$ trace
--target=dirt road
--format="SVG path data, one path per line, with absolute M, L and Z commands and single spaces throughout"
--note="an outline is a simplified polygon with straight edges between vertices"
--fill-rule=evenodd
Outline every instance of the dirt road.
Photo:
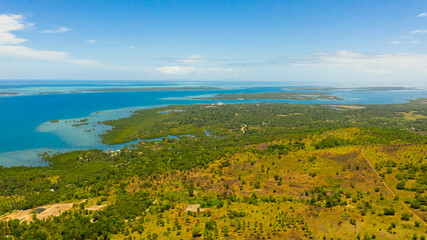
M 382 179 L 381 177 L 375 168 L 364 154 L 363 152 L 364 150 L 364 146 L 361 150 L 361 155 L 371 167 L 379 178 L 381 179 L 381 181 L 388 191 L 395 197 L 396 195 Z M 399 199 L 398 201 L 410 212 L 419 220 L 426 226 L 427 226 L 426 222 L 419 216 L 408 207 L 404 202 Z

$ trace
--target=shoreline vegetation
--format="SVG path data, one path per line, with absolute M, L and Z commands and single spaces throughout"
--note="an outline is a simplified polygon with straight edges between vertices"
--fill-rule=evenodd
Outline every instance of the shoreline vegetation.
M 2 92 L 1 91 L 0 96 L 16 96 L 23 95 L 23 94 L 11 92 Z
M 104 143 L 111 144 L 128 142 L 135 139 L 160 139 L 153 141 L 141 141 L 133 146 L 112 151 L 90 150 L 42 155 L 48 166 L 0 168 L 0 236 L 9 236 L 14 239 L 27 239 L 36 237 L 42 239 L 294 239 L 426 239 L 427 225 L 427 99 L 423 98 L 400 104 L 370 105 L 312 105 L 280 103 L 266 103 L 177 105 L 136 111 L 128 118 L 105 121 L 112 129 L 101 136 Z
M 84 89 L 69 91 L 70 92 L 62 91 L 57 91 L 41 92 L 37 93 L 38 95 L 61 94 L 87 93 L 106 92 L 131 92 L 154 91 L 198 91 L 219 90 L 223 90 L 223 88 L 213 87 L 152 87 L 128 88 L 124 87 L 122 88 L 110 88 L 88 89 Z M 0 96 L 15 96 L 28 95 L 23 93 L 8 92 L 0 92 Z
M 121 92 L 142 91 L 184 91 L 205 90 L 221 90 L 221 88 L 213 87 L 146 87 L 142 88 L 115 88 L 95 89 L 89 89 L 83 90 L 81 91 L 98 92 Z
M 341 100 L 345 100 L 336 96 L 332 96 L 328 93 L 316 92 L 266 92 L 264 93 L 244 93 L 222 94 L 217 94 L 211 97 L 194 97 L 194 99 L 222 100 L 237 100 L 260 99 L 280 99 L 301 100 L 316 100 L 320 99 Z
M 355 88 L 298 88 L 295 90 L 308 91 L 331 91 L 340 90 L 359 91 L 402 91 L 419 90 L 423 90 L 415 87 L 357 87 Z
M 333 93 L 315 92 L 272 92 L 270 93 L 248 93 L 226 94 L 218 94 L 214 97 L 206 97 L 194 98 L 197 99 L 225 99 L 229 100 L 252 99 L 281 99 L 304 100 L 329 99 L 338 100 L 342 100 L 341 98 L 330 95 Z M 223 88 L 208 86 L 204 87 L 202 86 L 196 87 L 128 87 L 106 88 L 85 88 L 68 91 L 48 91 L 35 93 L 39 95 L 62 94 L 86 93 L 107 92 L 132 92 L 155 91 L 200 91 L 221 90 L 225 90 Z M 368 87 L 346 88 L 323 87 L 315 88 L 295 88 L 295 90 L 300 91 L 362 91 L 408 91 L 423 90 L 415 87 L 391 87 L 387 86 L 385 87 Z M 24 96 L 29 94 L 16 92 L 0 92 L 0 96 Z M 244 94 L 240 96 L 236 94 Z

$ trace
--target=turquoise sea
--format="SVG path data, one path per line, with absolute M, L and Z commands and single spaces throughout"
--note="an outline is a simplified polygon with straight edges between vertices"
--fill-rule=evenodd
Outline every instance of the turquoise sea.
M 176 104 L 187 104 L 214 103 L 218 101 L 194 99 L 191 97 L 224 93 L 270 92 L 283 91 L 303 91 L 296 89 L 316 86 L 300 86 L 296 83 L 276 83 L 214 82 L 196 82 L 120 81 L 116 82 L 104 81 L 0 81 L 0 165 L 6 167 L 23 165 L 34 166 L 41 164 L 37 154 L 48 151 L 70 151 L 80 149 L 119 149 L 125 145 L 110 146 L 99 143 L 98 134 L 109 129 L 109 127 L 99 123 L 105 120 L 114 119 L 130 116 L 134 110 Z M 380 104 L 403 103 L 411 99 L 426 97 L 427 91 L 421 88 L 416 90 L 382 91 L 353 91 L 349 89 L 344 89 L 324 91 L 345 99 L 341 101 L 331 100 L 316 100 L 312 101 L 292 100 L 250 100 L 220 101 L 225 103 L 260 102 L 282 102 L 306 104 Z M 92 92 L 93 89 L 109 89 L 126 88 L 128 92 Z M 132 91 L 132 88 L 146 88 L 173 88 L 169 90 L 145 91 Z M 192 87 L 192 90 L 176 90 L 177 87 Z M 1 93 L 14 93 L 19 95 L 7 96 Z M 199 90 L 194 87 L 205 87 Z M 213 86 L 215 89 L 207 89 Z

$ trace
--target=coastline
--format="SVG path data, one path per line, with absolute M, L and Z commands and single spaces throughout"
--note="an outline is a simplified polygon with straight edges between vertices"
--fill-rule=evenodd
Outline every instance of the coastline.
M 136 106 L 120 108 L 114 108 L 106 110 L 89 112 L 89 114 L 81 114 L 82 117 L 68 118 L 54 117 L 37 125 L 33 131 L 39 133 L 47 134 L 58 138 L 62 141 L 61 144 L 56 144 L 31 147 L 27 146 L 20 149 L 9 151 L 5 148 L 0 154 L 0 165 L 6 166 L 29 165 L 37 163 L 32 152 L 38 149 L 47 149 L 51 151 L 67 151 L 91 149 L 113 150 L 121 147 L 114 145 L 108 145 L 100 143 L 99 135 L 112 127 L 99 123 L 105 121 L 129 117 L 134 112 L 138 110 L 154 108 L 175 105 L 214 104 L 221 102 L 226 104 L 276 102 L 301 104 L 350 105 L 390 104 L 397 103 L 404 103 L 425 95 L 427 91 L 399 91 L 399 94 L 391 92 L 359 92 L 335 90 L 330 93 L 345 100 L 331 101 L 327 99 L 309 100 L 277 99 L 256 99 L 234 100 L 197 99 L 201 96 L 205 97 L 214 95 L 208 92 L 198 91 L 190 91 L 183 93 L 164 92 L 163 96 L 153 99 L 153 95 L 149 95 L 145 106 Z M 217 91 L 222 93 L 263 92 L 268 92 L 272 88 L 249 88 L 251 87 L 224 91 Z M 100 93 L 85 94 L 94 98 L 100 98 L 122 96 L 128 96 L 127 92 L 121 92 L 111 93 L 107 96 L 100 92 Z M 144 92 L 134 93 L 130 96 L 139 98 L 145 96 Z M 61 96 L 68 96 L 67 99 L 72 99 L 69 94 L 52 95 L 52 99 L 56 99 Z M 30 100 L 46 98 L 46 95 L 33 95 Z M 32 134 L 28 140 L 24 139 L 22 141 L 38 141 Z M 14 98 L 3 98 L 4 100 L 8 101 Z M 130 142 L 122 146 L 133 144 Z M 28 153 L 27 157 L 23 156 Z
M 57 136 L 63 141 L 67 143 L 67 147 L 63 148 L 52 148 L 48 147 L 44 148 L 35 148 L 12 151 L 0 152 L 0 166 L 10 167 L 15 166 L 42 166 L 48 163 L 40 162 L 39 154 L 46 152 L 54 153 L 55 152 L 68 152 L 78 150 L 99 149 L 105 151 L 119 149 L 136 143 L 140 140 L 119 144 L 109 145 L 101 143 L 99 135 L 108 130 L 112 127 L 102 123 L 103 121 L 114 120 L 131 116 L 134 112 L 138 110 L 162 107 L 161 105 L 155 105 L 153 106 L 146 106 L 112 109 L 94 112 L 88 116 L 76 118 L 53 120 L 42 123 L 36 127 L 36 131 L 51 134 Z M 87 125 L 73 126 L 76 122 L 86 119 Z M 93 129 L 92 132 L 88 130 Z

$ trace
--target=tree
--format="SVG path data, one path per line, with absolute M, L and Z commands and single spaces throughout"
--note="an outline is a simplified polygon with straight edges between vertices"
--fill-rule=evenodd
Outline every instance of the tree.
M 204 235 L 206 239 L 214 239 L 217 234 L 218 234 L 218 230 L 216 222 L 212 220 L 210 220 L 205 223 Z
M 190 186 L 188 190 L 189 196 L 190 197 L 194 197 L 195 196 L 194 191 L 194 187 L 192 186 Z
M 405 221 L 409 221 L 410 217 L 412 217 L 412 213 L 403 213 L 401 217 L 402 220 Z
M 384 213 L 384 215 L 395 215 L 395 211 L 394 208 L 390 207 L 391 208 L 385 208 L 383 209 Z
M 194 237 L 201 237 L 202 235 L 202 229 L 199 227 L 197 226 L 193 228 L 192 235 Z
M 401 190 L 405 189 L 405 182 L 404 181 L 400 181 L 396 186 L 396 189 Z
M 227 227 L 226 225 L 222 227 L 222 232 L 225 237 L 227 237 L 229 234 L 229 230 L 228 225 Z

